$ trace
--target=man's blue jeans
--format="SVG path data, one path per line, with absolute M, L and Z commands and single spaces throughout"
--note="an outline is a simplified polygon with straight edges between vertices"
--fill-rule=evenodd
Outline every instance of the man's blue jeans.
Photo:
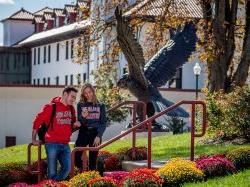
M 53 180 L 60 181 L 65 179 L 68 175 L 70 171 L 70 152 L 71 154 L 70 148 L 68 144 L 54 143 L 46 143 L 45 146 L 47 156 L 48 170 L 48 178 Z M 61 166 L 61 170 L 57 172 L 57 162 L 58 160 Z

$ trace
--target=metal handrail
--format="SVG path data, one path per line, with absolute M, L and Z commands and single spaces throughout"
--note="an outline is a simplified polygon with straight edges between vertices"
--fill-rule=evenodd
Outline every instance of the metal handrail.
M 27 149 L 28 154 L 27 152 L 28 156 L 27 159 L 28 165 L 27 167 L 29 172 L 32 174 L 37 174 L 38 176 L 38 182 L 42 179 L 42 175 L 43 175 L 42 171 L 41 158 L 41 150 L 42 144 L 37 145 L 33 145 L 33 143 L 30 143 L 28 146 L 28 151 Z M 31 170 L 31 150 L 32 146 L 37 146 L 38 148 L 38 157 L 37 164 L 38 162 L 38 167 L 36 171 Z
M 98 151 L 104 147 L 107 146 L 123 137 L 139 128 L 144 126 L 148 126 L 148 155 L 147 159 L 148 163 L 148 168 L 151 168 L 151 157 L 152 131 L 151 127 L 152 125 L 152 121 L 161 116 L 174 109 L 183 104 L 190 104 L 192 105 L 191 118 L 191 148 L 190 159 L 194 161 L 194 138 L 196 137 L 200 137 L 204 135 L 206 131 L 206 125 L 207 127 L 206 120 L 206 105 L 204 101 L 190 101 L 184 100 L 175 104 L 147 119 L 142 122 L 119 135 L 118 135 L 106 142 L 96 147 L 77 147 L 72 150 L 71 155 L 71 174 L 72 176 L 74 172 L 75 158 L 75 153 L 78 152 L 83 152 L 83 170 L 84 172 L 87 168 L 87 152 L 85 151 Z M 195 105 L 198 105 L 196 104 L 202 105 L 203 110 L 203 114 L 202 119 L 203 117 L 202 124 L 202 133 L 200 134 L 195 134 Z

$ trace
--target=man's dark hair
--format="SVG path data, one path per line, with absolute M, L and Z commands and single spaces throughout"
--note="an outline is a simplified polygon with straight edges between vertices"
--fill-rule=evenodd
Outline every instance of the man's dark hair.
M 76 92 L 77 94 L 78 90 L 74 87 L 72 86 L 68 86 L 64 88 L 63 93 L 64 95 L 65 92 L 69 94 L 71 91 Z

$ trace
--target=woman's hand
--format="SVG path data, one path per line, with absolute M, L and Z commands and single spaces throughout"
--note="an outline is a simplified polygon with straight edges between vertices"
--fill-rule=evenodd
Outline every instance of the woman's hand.
M 78 121 L 76 121 L 73 125 L 74 128 L 79 128 L 81 125 L 82 124 Z
M 100 145 L 101 140 L 100 137 L 97 136 L 94 140 L 93 146 L 94 145 L 96 147 Z
M 82 117 L 85 118 L 87 117 L 89 113 L 87 109 L 84 109 L 82 112 Z

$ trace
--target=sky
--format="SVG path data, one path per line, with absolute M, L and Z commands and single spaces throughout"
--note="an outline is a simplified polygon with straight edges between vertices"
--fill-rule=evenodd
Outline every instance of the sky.
M 2 20 L 9 17 L 10 16 L 14 13 L 18 11 L 23 7 L 26 10 L 33 13 L 34 12 L 39 10 L 47 6 L 51 8 L 63 8 L 65 4 L 75 4 L 76 0 L 0 0 L 0 20 Z M 4 24 L 0 23 L 0 47 L 3 43 L 3 25 Z

